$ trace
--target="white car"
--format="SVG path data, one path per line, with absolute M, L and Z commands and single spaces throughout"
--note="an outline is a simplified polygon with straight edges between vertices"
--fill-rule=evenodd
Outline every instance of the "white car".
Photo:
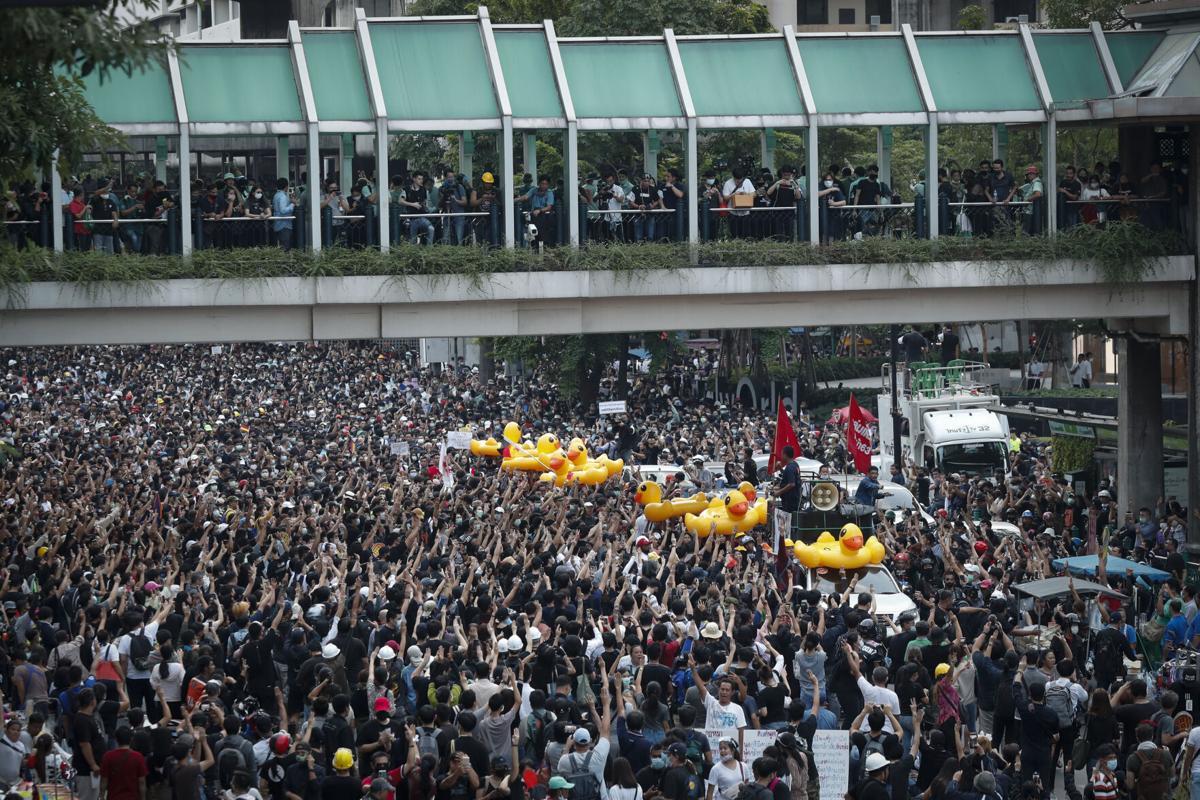
M 903 592 L 897 581 L 887 568 L 881 565 L 869 565 L 865 567 L 850 570 L 822 567 L 806 570 L 806 590 L 820 592 L 822 605 L 827 608 L 826 601 L 831 594 L 841 595 L 856 576 L 859 580 L 848 602 L 855 605 L 857 594 L 875 589 L 875 615 L 877 620 L 886 622 L 889 634 L 898 631 L 897 617 L 908 611 L 915 612 L 917 607 L 913 599 Z

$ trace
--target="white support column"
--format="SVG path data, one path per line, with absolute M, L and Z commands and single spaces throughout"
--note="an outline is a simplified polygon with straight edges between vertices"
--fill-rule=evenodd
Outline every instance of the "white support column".
M 319 147 L 318 123 L 308 123 L 306 148 L 308 165 L 308 184 L 306 194 L 306 208 L 309 231 L 310 248 L 314 252 L 318 252 L 322 249 L 321 200 L 321 163 Z
M 893 130 L 891 126 L 880 126 L 877 130 L 877 164 L 879 168 L 879 180 L 892 188 L 891 159 L 893 143 Z
M 760 166 L 775 172 L 775 157 L 776 137 L 774 129 L 765 129 L 760 132 Z
M 387 120 L 383 118 L 376 118 L 375 148 L 376 164 L 377 196 L 376 209 L 379 219 L 379 245 L 381 252 L 387 252 L 390 248 L 390 180 L 388 160 L 388 144 L 389 140 Z
M 928 238 L 932 240 L 938 238 L 939 232 L 939 218 L 938 165 L 938 116 L 935 111 L 929 115 L 930 120 L 927 131 L 926 175 L 925 190 L 928 219 Z
M 289 178 L 290 141 L 290 137 L 285 134 L 276 137 L 276 177 Z
M 191 199 L 191 159 L 190 136 L 187 124 L 180 124 L 179 149 L 180 201 L 179 205 L 180 213 L 180 241 L 181 253 L 186 256 L 191 254 L 193 247 L 192 212 Z
M 658 166 L 657 161 L 661 146 L 660 137 L 656 131 L 647 131 L 642 133 L 643 147 L 643 171 L 657 178 L 658 174 Z
M 1092 21 L 1089 27 L 1103 69 L 1112 95 L 1119 94 L 1124 91 L 1122 83 L 1100 22 Z
M 339 139 L 339 184 L 344 195 L 349 196 L 353 177 L 353 159 L 356 147 L 355 134 L 343 133 Z
M 501 192 L 503 200 L 501 221 L 503 242 L 506 249 L 514 249 L 516 244 L 514 216 L 515 212 L 514 185 L 514 135 L 511 116 L 502 117 L 502 135 L 501 178 L 498 182 L 498 187 Z
M 160 180 L 166 183 L 167 179 L 167 162 L 169 155 L 169 147 L 167 138 L 164 134 L 156 137 L 155 164 L 155 174 L 156 180 Z
M 1045 174 L 1043 182 L 1045 203 L 1047 211 L 1046 216 L 1047 231 L 1052 234 L 1058 232 L 1057 201 L 1058 189 L 1057 166 L 1057 125 L 1054 112 L 1050 111 L 1044 128 L 1045 144 L 1045 163 L 1044 168 Z
M 569 216 L 568 222 L 569 242 L 571 247 L 579 247 L 581 241 L 578 172 L 578 138 L 577 121 L 568 121 L 566 135 L 566 157 L 564 161 L 564 183 L 567 196 L 565 205 Z
M 536 177 L 537 173 L 537 136 L 536 132 L 525 132 L 523 135 L 523 159 L 524 171 L 530 173 Z M 514 176 L 509 176 L 510 181 Z
M 59 152 L 56 148 L 52 156 L 51 165 L 51 197 L 52 205 L 53 249 L 57 252 L 64 252 L 64 220 L 62 199 L 63 189 L 58 160 Z
M 688 205 L 688 241 L 690 245 L 696 245 L 700 243 L 699 226 L 699 198 L 701 191 L 699 175 L 698 139 L 697 122 L 695 118 L 689 118 L 687 122 L 686 143 L 686 163 L 688 191 L 687 201 Z
M 473 176 L 473 158 L 475 145 L 472 131 L 464 131 L 460 133 L 459 144 L 459 171 L 469 179 Z
M 809 125 L 806 131 L 806 178 L 809 224 L 809 240 L 811 244 L 818 245 L 821 241 L 820 218 L 820 209 L 817 193 L 821 184 L 822 176 L 819 158 L 818 138 L 819 130 L 814 118 L 810 116 Z

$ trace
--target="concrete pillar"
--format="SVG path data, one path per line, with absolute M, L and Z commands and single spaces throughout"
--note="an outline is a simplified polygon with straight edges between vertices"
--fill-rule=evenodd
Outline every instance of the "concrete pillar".
M 276 145 L 276 178 L 290 178 L 290 157 L 289 136 L 285 135 L 277 136 Z
M 389 252 L 391 235 L 390 226 L 390 180 L 388 160 L 389 135 L 386 118 L 376 118 L 375 152 L 376 164 L 376 184 L 374 188 L 377 194 L 375 199 L 379 222 L 379 244 L 381 252 Z
M 643 172 L 657 177 L 658 173 L 657 160 L 661 147 L 661 142 L 657 131 L 648 131 L 642 133 L 643 151 Z
M 340 186 L 343 193 L 348 195 L 353 181 L 353 159 L 355 152 L 355 138 L 353 134 L 343 134 L 340 139 L 339 146 L 339 170 Z
M 537 175 L 537 137 L 536 132 L 525 132 L 522 137 L 523 141 L 523 170 L 533 175 L 536 181 Z M 508 176 L 511 181 L 513 186 L 520 182 L 514 178 L 517 176 Z
M 993 126 L 992 149 L 992 160 L 999 159 L 1004 160 L 1007 166 L 1008 128 L 1005 124 L 997 124 Z
M 775 173 L 775 161 L 776 135 L 774 129 L 765 129 L 760 132 L 761 160 L 761 166 Z
M 1046 222 L 1047 230 L 1052 233 L 1057 232 L 1058 228 L 1057 211 L 1057 191 L 1058 185 L 1057 168 L 1057 123 L 1052 111 L 1048 116 L 1044 132 L 1044 147 L 1045 159 L 1043 184 L 1046 209 Z
M 306 202 L 307 221 L 309 226 L 308 239 L 312 252 L 319 252 L 322 248 L 322 229 L 320 207 L 323 186 L 321 174 L 322 164 L 319 147 L 319 133 L 317 123 L 308 123 L 306 149 L 308 186 L 305 194 Z
M 461 135 L 459 141 L 459 172 L 465 175 L 469 178 L 473 175 L 473 159 L 475 144 L 472 131 L 464 131 Z
M 575 122 L 569 122 L 565 136 L 565 158 L 563 163 L 564 185 L 567 196 L 565 204 L 559 207 L 565 207 L 569 216 L 567 227 L 570 247 L 578 248 L 581 241 L 579 206 L 578 130 Z
M 925 136 L 927 149 L 926 158 L 926 179 L 925 183 L 926 211 L 928 215 L 928 238 L 935 239 L 939 237 L 939 220 L 938 165 L 938 130 L 937 113 L 930 114 L 930 122 Z
M 806 131 L 806 183 L 808 199 L 809 229 L 809 242 L 815 245 L 820 243 L 821 239 L 819 202 L 817 200 L 817 193 L 821 185 L 822 175 L 819 159 L 818 137 L 819 129 L 812 119 Z
M 53 153 L 50 167 L 53 238 L 53 249 L 57 252 L 62 252 L 64 248 L 64 210 L 62 201 L 63 187 L 58 160 L 59 152 L 57 148 Z
M 167 178 L 168 142 L 166 136 L 156 136 L 155 159 L 155 178 L 165 183 Z
M 891 158 L 893 143 L 893 130 L 891 126 L 880 126 L 877 130 L 877 157 L 876 162 L 879 167 L 879 180 L 892 188 L 891 164 Z
M 1118 338 L 1118 500 L 1121 511 L 1135 511 L 1140 507 L 1154 507 L 1163 490 L 1162 398 L 1161 383 L 1160 343 L 1157 337 L 1137 337 L 1126 335 Z
M 515 247 L 515 230 L 514 226 L 515 204 L 513 193 L 513 175 L 514 171 L 513 156 L 514 147 L 512 121 L 511 116 L 503 116 L 502 121 L 501 144 L 501 177 L 496 184 L 503 197 L 502 211 L 503 243 L 506 248 L 511 249 Z
M 180 242 L 181 254 L 187 256 L 191 254 L 193 247 L 192 212 L 191 201 L 191 182 L 192 178 L 191 167 L 190 134 L 188 125 L 180 125 L 178 145 L 179 167 L 179 184 Z M 197 174 L 201 171 L 200 153 L 197 151 Z

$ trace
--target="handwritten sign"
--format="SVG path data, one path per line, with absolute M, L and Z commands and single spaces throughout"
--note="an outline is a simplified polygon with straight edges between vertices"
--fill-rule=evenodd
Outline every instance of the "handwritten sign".
M 745 763 L 752 764 L 755 759 L 761 757 L 766 749 L 775 744 L 778 736 L 778 731 L 770 729 L 747 729 L 742 730 L 742 743 L 741 758 Z
M 410 447 L 408 442 L 392 442 L 390 445 L 390 454 L 396 456 L 404 456 L 408 455 L 410 451 Z
M 817 730 L 814 734 L 812 742 L 812 751 L 817 771 L 820 776 L 820 800 L 843 800 L 849 789 L 849 763 L 850 749 L 849 730 Z
M 462 449 L 470 449 L 471 433 L 462 431 L 452 431 L 447 433 L 446 442 L 447 448 Z
M 622 400 L 616 401 L 606 401 L 598 403 L 598 412 L 600 416 L 616 414 L 623 414 L 627 412 L 626 401 Z
M 221 355 L 223 352 L 223 345 L 213 345 L 211 348 L 211 355 Z
M 738 741 L 738 729 L 732 728 L 707 728 L 700 731 L 707 737 L 711 749 L 715 754 L 719 749 L 719 740 L 722 738 L 728 738 Z

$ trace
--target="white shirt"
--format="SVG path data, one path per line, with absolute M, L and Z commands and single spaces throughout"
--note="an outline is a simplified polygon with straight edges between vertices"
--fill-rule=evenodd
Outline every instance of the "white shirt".
M 161 676 L 161 665 L 156 665 L 150 672 L 150 685 L 157 692 L 160 687 L 167 702 L 179 702 L 182 698 L 181 691 L 185 673 L 183 665 L 177 662 L 169 662 L 168 667 L 168 673 L 166 677 Z
M 151 670 L 141 670 L 136 668 L 131 658 L 129 659 L 126 677 L 130 679 L 149 679 Z M 150 641 L 153 651 L 158 625 L 157 621 L 145 624 L 140 630 L 145 637 Z M 117 645 L 119 654 L 127 658 L 130 653 L 131 636 L 127 634 L 119 638 Z
M 609 739 L 600 736 L 593 744 L 590 752 L 594 753 L 588 765 L 588 769 L 595 777 L 602 793 L 606 792 L 606 785 L 603 779 L 605 765 L 611 746 Z M 558 761 L 557 775 L 566 776 L 582 770 L 584 761 L 587 757 L 587 753 L 564 753 Z
M 629 789 L 616 785 L 609 787 L 607 796 L 608 800 L 643 800 L 643 792 L 640 785 Z
M 714 692 L 708 691 L 705 696 L 705 706 L 707 717 L 706 728 L 744 728 L 747 724 L 744 710 L 739 704 L 731 702 L 727 705 L 722 706 Z
M 1186 742 L 1187 746 L 1200 751 L 1200 726 L 1192 728 L 1187 737 Z M 1193 760 L 1191 771 L 1191 776 L 1200 776 L 1200 757 Z
M 28 749 L 20 739 L 15 742 L 8 738 L 7 733 L 0 733 L 0 781 L 10 784 L 15 784 L 19 782 L 21 765 L 29 753 Z
M 734 760 L 727 765 L 721 761 L 715 761 L 709 773 L 706 783 L 714 788 L 715 794 L 727 800 L 731 800 L 737 796 L 739 786 L 743 783 L 753 781 L 752 769 L 743 762 Z
M 740 184 L 736 183 L 734 179 L 730 178 L 725 183 L 722 190 L 723 197 L 729 198 L 735 194 L 748 194 L 752 195 L 756 192 L 753 185 L 748 179 L 743 178 Z M 748 216 L 750 212 L 746 209 L 740 209 L 729 212 L 737 216 Z
M 888 706 L 897 717 L 901 712 L 897 694 L 888 688 L 873 685 L 860 675 L 856 681 L 864 700 L 864 705 L 868 706 L 873 705 Z M 890 733 L 896 733 L 891 725 L 890 719 L 885 716 L 883 731 Z M 865 716 L 859 731 L 865 731 L 869 729 Z

